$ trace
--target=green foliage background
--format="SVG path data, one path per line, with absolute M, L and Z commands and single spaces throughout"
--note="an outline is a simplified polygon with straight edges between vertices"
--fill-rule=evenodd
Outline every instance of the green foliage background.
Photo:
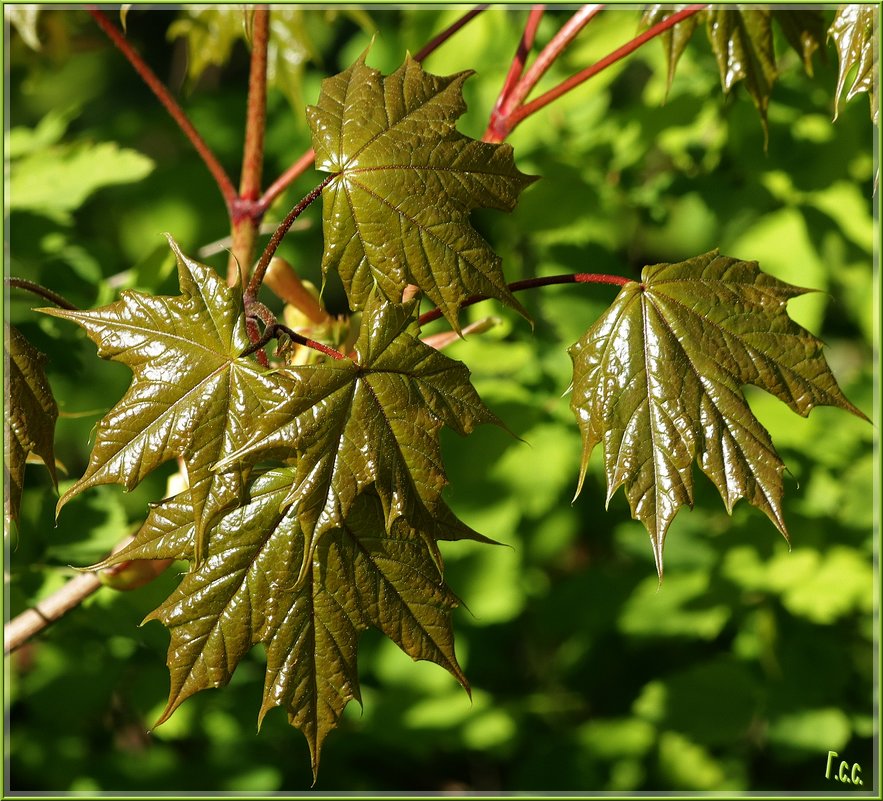
M 697 475 L 697 510 L 679 514 L 667 538 L 665 582 L 659 588 L 647 536 L 618 494 L 605 511 L 600 455 L 594 456 L 582 497 L 571 507 L 582 445 L 566 397 L 571 363 L 565 351 L 615 296 L 614 287 L 570 286 L 519 296 L 537 321 L 534 337 L 524 321 L 488 303 L 469 309 L 472 319 L 499 314 L 498 327 L 445 351 L 468 364 L 484 400 L 526 444 L 490 427 L 444 440 L 451 506 L 468 524 L 509 547 L 450 542 L 445 549 L 448 582 L 466 604 L 455 615 L 458 657 L 473 686 L 473 702 L 438 666 L 411 662 L 391 642 L 369 632 L 359 649 L 364 710 L 353 704 L 325 749 L 317 790 L 829 790 L 825 765 L 829 749 L 862 766 L 871 779 L 875 496 L 872 427 L 836 409 L 819 408 L 806 421 L 759 391 L 749 396 L 789 468 L 784 512 L 794 539 L 791 550 L 760 512 L 740 503 L 729 519 L 711 483 Z M 872 129 L 864 96 L 847 105 L 831 124 L 837 59 L 831 49 L 810 78 L 790 51 L 770 104 L 768 152 L 755 108 L 741 89 L 724 99 L 712 53 L 698 34 L 684 56 L 666 102 L 662 48 L 651 44 L 523 124 L 510 138 L 521 170 L 542 176 L 511 215 L 478 213 L 478 225 L 503 258 L 508 279 L 583 270 L 636 276 L 644 264 L 688 258 L 716 246 L 794 284 L 823 290 L 790 304 L 792 316 L 828 342 L 828 361 L 850 400 L 871 414 L 877 309 L 873 306 Z M 44 11 L 39 54 L 12 35 L 8 92 L 12 128 L 7 141 L 13 191 L 9 225 L 10 273 L 46 284 L 85 308 L 108 302 L 125 286 L 176 295 L 173 260 L 161 232 L 170 231 L 188 254 L 229 233 L 223 204 L 203 166 L 132 70 L 80 10 Z M 136 627 L 180 579 L 183 564 L 134 593 L 103 590 L 10 659 L 6 688 L 11 790 L 301 790 L 312 783 L 305 740 L 275 711 L 254 735 L 263 669 L 258 649 L 241 665 L 228 689 L 191 698 L 163 727 L 147 732 L 165 704 L 167 632 L 157 623 Z M 93 563 L 143 520 L 147 504 L 162 497 L 168 465 L 128 495 L 112 485 L 90 490 L 53 521 L 56 497 L 44 469 L 28 467 L 20 526 L 7 555 L 10 616 L 55 591 L 78 565 Z M 84 471 L 90 428 L 129 384 L 126 369 L 95 359 L 93 346 L 71 326 L 31 313 L 33 298 L 12 291 L 7 315 L 49 359 L 47 373 L 61 408 L 55 451 L 68 472 L 62 490 Z M 473 68 L 461 131 L 480 138 L 517 41 L 525 12 L 488 11 L 425 62 L 438 75 Z M 184 95 L 188 114 L 233 175 L 239 168 L 248 58 L 238 43 L 224 69 L 210 68 Z M 377 33 L 367 63 L 390 72 L 460 11 L 371 11 Z M 315 103 L 321 78 L 347 67 L 370 42 L 364 19 L 340 18 L 310 31 L 319 62 L 304 69 L 299 95 Z M 605 11 L 576 41 L 539 87 L 549 86 L 635 35 L 636 12 Z M 165 42 L 173 14 L 132 9 L 127 32 L 162 78 L 179 87 L 186 76 L 184 45 Z M 308 128 L 283 91 L 270 94 L 266 178 L 277 175 L 308 147 Z M 318 207 L 279 252 L 318 284 L 322 243 Z M 276 221 L 321 178 L 308 171 L 267 216 Z M 565 12 L 547 12 L 538 40 L 551 37 Z M 226 252 L 202 260 L 224 271 Z M 327 303 L 340 308 L 340 291 L 331 284 Z

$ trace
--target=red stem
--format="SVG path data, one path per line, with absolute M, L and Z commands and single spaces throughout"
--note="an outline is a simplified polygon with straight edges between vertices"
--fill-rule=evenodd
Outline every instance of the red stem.
M 419 62 L 423 60 L 427 57 L 452 36 L 480 13 L 488 8 L 489 4 L 481 4 L 472 9 L 446 29 L 436 36 L 419 51 L 413 58 Z
M 585 26 L 605 7 L 601 4 L 592 4 L 584 6 L 571 17 L 541 52 L 514 90 L 510 100 L 509 109 L 519 106 L 555 61 Z
M 329 346 L 317 341 L 304 336 L 284 325 L 277 323 L 275 327 L 277 333 L 281 331 L 285 332 L 292 340 L 302 345 L 318 351 L 336 360 L 342 360 L 347 358 L 344 354 Z
M 544 5 L 538 5 L 531 8 L 525 27 L 514 58 L 495 105 L 491 118 L 493 120 L 507 104 L 513 90 L 522 74 L 528 54 L 533 45 L 537 29 L 545 9 Z
M 506 120 L 509 132 L 527 117 L 548 105 L 559 97 L 631 53 L 650 40 L 676 25 L 683 20 L 705 9 L 707 4 L 690 5 L 654 26 L 592 65 L 567 79 L 557 86 L 534 100 L 514 110 Z
M 311 149 L 304 153 L 301 157 L 280 175 L 263 194 L 257 202 L 262 213 L 266 211 L 275 199 L 309 168 L 315 157 L 315 151 Z M 489 4 L 482 4 L 472 9 L 435 37 L 420 50 L 414 57 L 417 62 L 422 61 L 458 31 L 487 8 Z
M 513 292 L 553 285 L 577 283 L 596 283 L 625 286 L 633 280 L 620 276 L 605 274 L 578 273 L 525 279 L 508 284 L 508 289 Z M 418 324 L 422 326 L 441 317 L 442 313 L 439 307 L 426 312 L 419 317 Z M 464 308 L 485 300 L 490 296 L 476 295 L 468 298 L 461 304 L 460 308 Z
M 276 198 L 290 185 L 312 165 L 315 157 L 315 152 L 312 148 L 307 151 L 293 164 L 271 184 L 258 201 L 258 205 L 262 212 L 265 212 Z
M 274 233 L 262 254 L 261 258 L 249 282 L 245 297 L 252 300 L 256 298 L 265 274 L 271 260 L 283 238 L 293 223 L 308 206 L 318 198 L 322 191 L 339 173 L 335 173 L 328 176 L 296 205 L 278 227 Z
M 122 53 L 156 96 L 194 147 L 214 178 L 228 208 L 231 212 L 237 194 L 233 183 L 218 160 L 189 120 L 183 110 L 167 89 L 114 25 L 109 20 L 103 12 L 96 8 L 90 8 L 89 12 L 100 27 Z
M 252 45 L 247 106 L 247 119 L 239 197 L 248 200 L 256 199 L 260 196 L 266 116 L 267 50 L 269 32 L 269 9 L 265 6 L 258 6 L 254 11 Z
M 269 33 L 269 9 L 265 6 L 259 6 L 253 10 L 252 40 L 242 165 L 239 191 L 231 209 L 231 237 L 232 245 L 228 261 L 227 278 L 229 285 L 244 284 L 253 263 L 255 244 L 263 212 L 256 203 L 261 187 L 266 119 L 267 75 L 267 56 Z

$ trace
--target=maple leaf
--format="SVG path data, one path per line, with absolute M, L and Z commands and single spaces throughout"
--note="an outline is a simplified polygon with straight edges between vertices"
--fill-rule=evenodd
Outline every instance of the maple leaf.
M 120 402 L 100 421 L 86 473 L 60 498 L 58 509 L 83 490 L 100 484 L 119 483 L 131 489 L 162 462 L 181 455 L 187 468 L 197 529 L 196 558 L 200 562 L 205 532 L 219 513 L 239 500 L 245 479 L 241 466 L 212 471 L 213 464 L 242 444 L 252 420 L 287 394 L 279 376 L 263 371 L 252 359 L 239 356 L 251 344 L 245 331 L 241 294 L 231 289 L 209 268 L 186 257 L 170 236 L 169 242 L 177 258 L 181 297 L 154 296 L 134 291 L 124 291 L 120 301 L 92 311 L 70 311 L 48 308 L 40 311 L 78 323 L 98 345 L 100 357 L 125 363 L 133 372 L 133 382 Z
M 356 659 L 358 635 L 371 626 L 380 630 L 415 660 L 430 660 L 444 667 L 468 690 L 468 683 L 456 660 L 450 617 L 459 602 L 444 582 L 434 554 L 426 544 L 440 532 L 417 532 L 400 520 L 387 530 L 379 498 L 370 492 L 361 494 L 340 526 L 329 532 L 315 552 L 303 582 L 294 581 L 303 559 L 306 541 L 292 509 L 285 510 L 283 501 L 295 476 L 292 468 L 278 468 L 254 480 L 248 503 L 221 516 L 207 542 L 207 558 L 186 576 L 167 600 L 144 620 L 159 620 L 172 632 L 167 661 L 172 679 L 168 704 L 156 725 L 163 723 L 185 699 L 204 689 L 226 685 L 242 658 L 254 644 L 263 643 L 267 654 L 266 676 L 259 722 L 272 707 L 284 707 L 291 723 L 306 735 L 316 776 L 323 742 L 352 698 L 360 700 Z M 131 545 L 93 569 L 104 568 L 132 558 L 189 558 L 195 531 L 186 493 L 155 508 Z
M 58 409 L 42 367 L 46 357 L 35 349 L 15 327 L 4 324 L 5 378 L 4 455 L 5 517 L 17 522 L 26 462 L 32 453 L 43 462 L 49 472 L 53 482 L 57 486 L 53 441 Z
M 740 388 L 750 383 L 772 393 L 804 417 L 816 405 L 838 406 L 864 418 L 863 414 L 844 397 L 822 355 L 822 343 L 787 317 L 786 301 L 808 291 L 785 283 L 761 272 L 756 262 L 741 261 L 711 252 L 684 262 L 644 267 L 642 281 L 626 284 L 608 310 L 569 351 L 574 365 L 572 407 L 583 435 L 584 451 L 580 487 L 593 446 L 602 441 L 609 498 L 623 485 L 634 517 L 644 524 L 650 535 L 660 577 L 664 536 L 679 507 L 693 504 L 692 463 L 694 459 L 717 487 L 729 512 L 741 496 L 765 513 L 787 538 L 781 506 L 783 465 L 768 434 L 751 412 Z
M 445 424 L 464 436 L 479 423 L 502 423 L 483 403 L 470 382 L 468 368 L 417 339 L 416 300 L 403 305 L 389 304 L 375 295 L 368 299 L 354 348 L 355 358 L 278 370 L 292 388 L 285 398 L 252 421 L 253 438 L 227 457 L 220 467 L 241 460 L 255 461 L 265 455 L 297 455 L 296 481 L 286 502 L 295 504 L 298 521 L 310 539 L 303 570 L 322 532 L 342 524 L 360 491 L 375 484 L 389 524 L 401 515 L 418 525 L 425 515 L 435 516 L 440 508 L 441 492 L 446 482 L 439 445 L 439 429 Z
M 846 85 L 847 78 L 853 69 L 857 68 L 852 83 L 846 97 L 847 102 L 862 91 L 869 94 L 871 117 L 874 124 L 879 124 L 879 103 L 875 80 L 878 73 L 879 21 L 880 8 L 874 5 L 845 4 L 838 7 L 834 21 L 829 30 L 829 36 L 833 38 L 838 52 L 839 70 L 837 85 L 835 92 L 835 120 L 839 109 L 839 103 Z
M 454 122 L 465 110 L 461 87 L 471 72 L 442 77 L 427 73 L 409 56 L 401 68 L 385 78 L 364 64 L 364 56 L 343 73 L 323 81 L 319 103 L 307 108 L 318 169 L 336 175 L 323 191 L 324 273 L 333 268 L 339 273 L 353 308 L 362 308 L 375 285 L 390 300 L 398 303 L 407 284 L 416 284 L 440 308 L 451 325 L 459 332 L 458 311 L 465 298 L 474 295 L 492 296 L 527 315 L 506 286 L 499 259 L 468 221 L 473 208 L 513 209 L 519 192 L 535 179 L 517 170 L 510 145 L 479 142 L 457 132 Z

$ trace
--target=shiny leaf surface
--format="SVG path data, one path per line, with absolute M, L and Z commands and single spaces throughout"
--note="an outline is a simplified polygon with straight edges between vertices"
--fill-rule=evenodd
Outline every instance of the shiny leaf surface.
M 879 7 L 874 5 L 844 4 L 839 7 L 828 35 L 834 40 L 838 52 L 839 62 L 839 72 L 835 96 L 835 117 L 850 73 L 855 69 L 854 77 L 846 96 L 847 102 L 861 92 L 868 92 L 870 102 L 871 118 L 875 124 L 879 124 L 879 102 L 875 80 L 878 73 L 877 61 L 879 46 Z
M 4 348 L 5 366 L 4 461 L 4 512 L 8 520 L 17 520 L 26 463 L 30 454 L 40 458 L 50 472 L 53 482 L 57 485 L 53 442 L 58 409 L 42 367 L 45 357 L 31 345 L 16 328 L 5 324 Z
M 324 271 L 337 270 L 354 308 L 363 308 L 375 285 L 392 302 L 400 302 L 406 285 L 415 283 L 442 311 L 453 327 L 458 330 L 457 313 L 465 298 L 478 294 L 493 297 L 524 313 L 507 288 L 499 259 L 469 222 L 469 213 L 475 208 L 513 209 L 520 191 L 535 179 L 518 172 L 510 145 L 495 145 L 473 140 L 456 131 L 456 119 L 466 110 L 461 89 L 470 72 L 444 77 L 428 74 L 410 56 L 398 71 L 386 77 L 365 65 L 364 57 L 344 72 L 323 82 L 319 103 L 307 109 L 318 169 L 336 176 L 323 191 Z
M 450 615 L 458 600 L 445 584 L 428 543 L 435 539 L 398 521 L 387 531 L 379 498 L 368 492 L 360 496 L 341 525 L 328 533 L 314 554 L 303 582 L 295 580 L 303 560 L 306 541 L 292 508 L 283 512 L 283 502 L 295 477 L 292 468 L 280 468 L 254 480 L 248 503 L 224 515 L 210 534 L 206 560 L 187 575 L 170 597 L 146 619 L 158 619 L 172 631 L 167 659 L 172 681 L 168 704 L 157 724 L 164 722 L 183 701 L 200 690 L 227 685 L 242 657 L 256 644 L 263 643 L 267 654 L 266 677 L 259 720 L 273 707 L 281 706 L 308 740 L 315 775 L 324 739 L 336 726 L 348 701 L 360 698 L 356 660 L 359 633 L 370 627 L 379 629 L 415 660 L 430 660 L 446 668 L 468 691 L 468 685 L 455 657 Z M 189 558 L 195 531 L 186 493 L 155 508 L 130 547 L 102 563 L 101 568 L 132 558 Z
M 309 539 L 304 571 L 314 546 L 323 532 L 342 524 L 360 492 L 375 484 L 389 525 L 400 515 L 416 522 L 441 510 L 441 492 L 446 482 L 439 445 L 439 430 L 445 424 L 464 436 L 479 423 L 499 423 L 470 384 L 468 368 L 416 339 L 416 301 L 398 307 L 373 296 L 367 303 L 354 349 L 355 358 L 289 368 L 278 371 L 293 387 L 283 400 L 252 420 L 252 439 L 226 461 L 253 461 L 267 455 L 297 455 L 295 484 L 287 500 L 295 505 L 297 520 Z
M 769 97 L 778 73 L 773 45 L 771 12 L 768 8 L 743 8 L 736 10 L 725 8 L 713 8 L 708 11 L 707 25 L 708 35 L 717 61 L 723 90 L 728 93 L 738 81 L 743 81 L 759 112 L 765 129 Z
M 252 359 L 239 357 L 250 343 L 245 331 L 241 295 L 227 287 L 211 269 L 186 257 L 170 238 L 171 247 L 177 256 L 181 297 L 154 296 L 126 290 L 119 301 L 92 311 L 41 310 L 79 324 L 99 347 L 99 356 L 126 364 L 133 371 L 133 381 L 125 397 L 100 421 L 86 473 L 60 498 L 59 509 L 81 491 L 100 484 L 119 483 L 131 489 L 161 463 L 182 456 L 187 467 L 197 528 L 196 559 L 201 560 L 203 534 L 220 512 L 239 500 L 244 479 L 240 465 L 213 471 L 214 464 L 244 442 L 252 420 L 287 395 L 278 376 L 262 370 Z
M 786 301 L 807 291 L 762 273 L 755 262 L 738 261 L 713 251 L 685 262 L 644 267 L 641 281 L 624 286 L 612 305 L 570 351 L 574 367 L 572 407 L 584 438 L 583 476 L 593 447 L 602 442 L 609 497 L 623 485 L 634 517 L 644 524 L 650 535 L 661 577 L 664 536 L 679 507 L 693 504 L 693 460 L 716 485 L 728 510 L 742 497 L 763 511 L 786 537 L 787 531 L 781 508 L 783 465 L 768 434 L 752 413 L 742 393 L 742 385 L 753 384 L 774 395 L 804 417 L 816 405 L 831 405 L 865 416 L 844 397 L 824 359 L 821 342 L 787 317 Z

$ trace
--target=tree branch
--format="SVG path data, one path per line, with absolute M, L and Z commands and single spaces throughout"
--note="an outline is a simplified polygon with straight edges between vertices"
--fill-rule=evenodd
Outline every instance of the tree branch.
M 77 575 L 49 597 L 19 615 L 8 623 L 4 631 L 4 653 L 9 654 L 79 604 L 103 585 L 95 572 Z
M 253 260 L 254 249 L 263 208 L 254 202 L 260 197 L 266 120 L 267 73 L 267 57 L 269 33 L 269 11 L 266 5 L 254 9 L 251 56 L 242 167 L 239 192 L 233 203 L 231 211 L 232 225 L 232 247 L 228 263 L 228 284 L 232 286 L 239 281 L 244 285 Z
M 525 75 L 510 87 L 505 86 L 497 105 L 492 112 L 487 130 L 483 138 L 487 142 L 502 142 L 511 131 L 515 124 L 511 121 L 513 113 L 524 100 L 557 58 L 583 28 L 603 9 L 603 4 L 584 5 L 570 18 L 540 53 Z
M 489 4 L 481 4 L 471 10 L 435 37 L 415 54 L 413 58 L 419 62 L 423 60 L 442 45 L 452 36 L 469 22 L 489 7 Z
M 512 63 L 499 95 L 491 116 L 492 123 L 508 104 L 512 92 L 522 75 L 528 54 L 532 48 L 538 26 L 545 10 L 545 5 L 538 5 L 531 8 L 522 36 Z

